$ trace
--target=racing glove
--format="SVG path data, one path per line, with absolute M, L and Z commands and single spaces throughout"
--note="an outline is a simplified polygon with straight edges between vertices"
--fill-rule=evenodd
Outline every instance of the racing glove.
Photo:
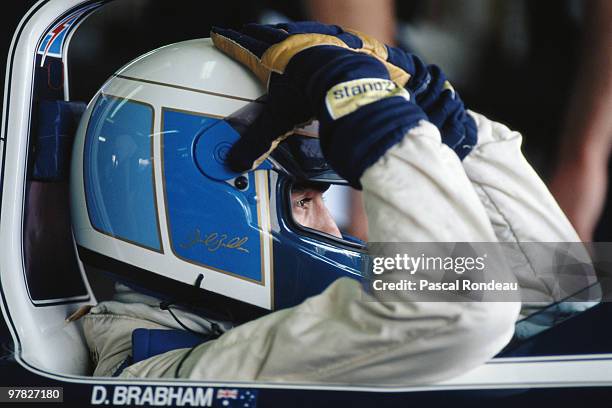
M 281 121 L 299 123 L 301 118 L 294 118 L 286 112 L 304 112 L 303 107 L 296 106 L 292 109 L 291 104 L 304 105 L 300 99 L 279 97 L 287 91 L 285 86 L 275 86 L 277 81 L 269 81 L 274 70 L 258 57 L 263 55 L 272 45 L 276 45 L 291 35 L 311 34 L 324 44 L 336 44 L 354 51 L 373 56 L 383 63 L 389 72 L 390 79 L 399 85 L 404 86 L 413 94 L 417 103 L 425 112 L 432 123 L 437 126 L 441 133 L 443 142 L 453 149 L 461 160 L 469 153 L 477 142 L 477 129 L 473 118 L 466 113 L 463 103 L 446 78 L 442 71 L 435 65 L 426 66 L 418 57 L 397 48 L 389 47 L 362 33 L 313 22 L 300 22 L 302 23 L 282 24 L 273 26 L 247 25 L 241 33 L 229 32 L 229 39 L 238 35 L 246 45 L 244 51 L 254 50 L 255 54 L 246 61 L 242 55 L 234 56 L 252 69 L 269 88 L 270 92 L 275 94 L 275 101 L 285 100 L 280 108 L 271 107 L 268 111 L 276 113 L 270 115 L 270 123 L 264 127 L 286 128 Z M 254 145 L 245 141 L 245 145 L 252 145 L 247 149 L 236 149 L 230 157 L 235 169 L 248 168 L 249 158 L 254 153 L 265 153 L 260 150 L 266 146 L 272 150 L 282 137 L 269 144 Z M 213 40 L 220 40 L 214 35 L 221 29 L 213 29 Z M 252 133 L 257 133 L 261 126 L 254 128 Z M 281 65 L 288 63 L 284 60 Z
M 386 46 L 387 52 L 387 62 L 404 70 L 410 74 L 410 78 L 405 86 L 414 97 L 416 102 L 426 113 L 430 122 L 434 124 L 440 131 L 444 143 L 454 150 L 458 157 L 462 160 L 469 154 L 477 143 L 477 127 L 474 119 L 467 112 L 463 102 L 440 68 L 435 65 L 427 65 L 417 56 L 397 48 Z
M 211 36 L 216 47 L 248 67 L 268 86 L 269 101 L 262 113 L 230 151 L 228 158 L 230 166 L 239 171 L 257 167 L 285 137 L 292 133 L 295 127 L 317 118 L 320 122 L 319 137 L 322 151 L 332 168 L 355 188 L 361 188 L 359 180 L 364 171 L 374 163 L 391 147 L 400 141 L 408 131 L 428 117 L 412 99 L 407 89 L 402 86 L 409 80 L 409 74 L 383 59 L 384 48 L 335 27 L 311 23 L 270 25 L 249 24 L 240 31 L 213 28 Z

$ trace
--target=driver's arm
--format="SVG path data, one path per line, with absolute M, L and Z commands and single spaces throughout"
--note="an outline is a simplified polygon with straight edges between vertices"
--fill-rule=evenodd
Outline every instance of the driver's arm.
M 495 232 L 496 240 L 507 245 L 513 255 L 507 258 L 521 288 L 523 301 L 521 315 L 526 316 L 581 289 L 593 285 L 597 280 L 589 255 L 573 227 L 543 182 L 521 152 L 522 135 L 475 112 L 470 112 L 478 129 L 478 143 L 463 162 L 464 169 L 484 207 Z M 563 271 L 567 265 L 572 265 L 573 276 L 555 276 L 553 271 Z M 587 305 L 575 303 L 574 308 L 579 311 Z M 578 265 L 582 274 L 581 279 L 577 279 Z M 597 299 L 594 293 L 589 299 Z M 554 265 L 555 260 L 564 261 Z

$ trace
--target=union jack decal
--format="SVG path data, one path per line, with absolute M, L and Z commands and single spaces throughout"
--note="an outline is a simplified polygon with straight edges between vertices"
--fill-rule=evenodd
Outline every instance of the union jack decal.
M 217 399 L 224 398 L 238 399 L 238 390 L 234 389 L 233 390 L 225 389 L 219 389 L 217 392 Z

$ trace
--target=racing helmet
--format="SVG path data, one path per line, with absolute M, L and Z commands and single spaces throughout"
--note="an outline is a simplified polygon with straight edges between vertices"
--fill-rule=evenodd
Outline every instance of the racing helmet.
M 297 182 L 322 185 L 346 183 L 327 166 L 321 153 L 316 133 L 316 123 L 299 130 L 280 144 L 273 154 L 255 170 L 236 175 L 225 164 L 226 153 L 243 131 L 258 115 L 265 103 L 265 90 L 253 74 L 215 48 L 209 39 L 197 39 L 165 46 L 135 59 L 115 73 L 102 87 L 87 106 L 76 135 L 71 166 L 71 217 L 79 258 L 85 266 L 105 271 L 134 288 L 179 301 L 185 299 L 211 311 L 233 310 L 234 319 L 249 319 L 261 314 L 298 304 L 308 297 L 319 293 L 334 280 L 345 276 L 360 279 L 364 259 L 363 243 L 348 237 L 338 238 L 300 225 L 293 220 L 290 205 L 290 190 Z

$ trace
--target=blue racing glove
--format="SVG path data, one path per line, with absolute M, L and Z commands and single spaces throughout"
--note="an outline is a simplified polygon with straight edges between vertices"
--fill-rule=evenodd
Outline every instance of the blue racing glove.
M 441 70 L 435 65 L 426 65 L 416 56 L 396 48 L 387 46 L 362 33 L 312 22 L 291 23 L 272 26 L 248 25 L 240 32 L 218 29 L 213 29 L 212 37 L 217 45 L 221 45 L 220 36 L 234 42 L 234 48 L 244 46 L 243 53 L 235 51 L 232 46 L 225 45 L 225 51 L 252 69 L 269 88 L 269 93 L 275 96 L 267 113 L 251 132 L 257 138 L 259 144 L 251 143 L 248 137 L 231 152 L 230 161 L 235 169 L 246 169 L 253 161 L 253 154 L 260 158 L 256 164 L 260 163 L 284 137 L 271 136 L 290 132 L 295 124 L 309 121 L 316 113 L 311 109 L 305 109 L 304 96 L 298 90 L 274 75 L 269 63 L 282 48 L 278 44 L 291 35 L 301 37 L 309 35 L 318 39 L 308 45 L 304 43 L 301 47 L 317 45 L 335 45 L 372 56 L 382 62 L 389 74 L 390 79 L 398 85 L 406 87 L 432 123 L 438 127 L 441 133 L 442 141 L 454 150 L 461 160 L 472 150 L 477 141 L 477 129 L 473 118 L 468 114 L 459 96 L 453 89 Z M 289 52 L 277 62 L 281 68 L 285 68 L 293 54 Z M 273 140 L 261 141 L 261 129 L 269 129 L 267 136 Z M 275 46 L 275 51 L 266 53 L 268 61 L 261 59 L 271 46 Z M 245 58 L 244 51 L 249 51 L 252 55 Z
M 213 27 L 211 36 L 216 47 L 248 67 L 268 86 L 269 100 L 262 114 L 234 146 L 229 153 L 228 160 L 233 169 L 239 171 L 257 167 L 296 126 L 310 121 L 316 117 L 320 123 L 319 135 L 322 151 L 332 168 L 356 188 L 360 188 L 359 180 L 364 171 L 405 136 L 407 132 L 428 117 L 412 99 L 409 92 L 403 85 L 409 81 L 410 74 L 387 61 L 387 52 L 385 46 L 366 37 L 344 31 L 338 27 L 311 23 L 296 23 L 271 26 L 252 24 L 245 26 L 240 32 Z

